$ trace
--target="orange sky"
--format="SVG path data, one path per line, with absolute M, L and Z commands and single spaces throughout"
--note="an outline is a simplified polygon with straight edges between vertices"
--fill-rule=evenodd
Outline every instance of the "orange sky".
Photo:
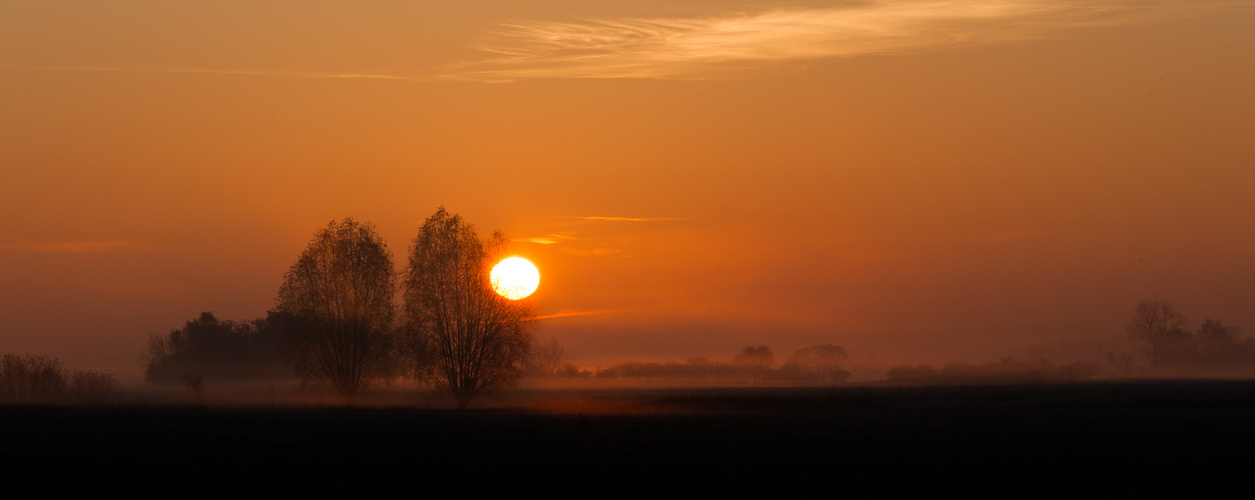
M 574 1 L 4 2 L 0 9 L 0 195 L 0 352 L 51 354 L 73 365 L 138 377 L 146 336 L 166 332 L 206 310 L 229 319 L 257 318 L 272 306 L 283 273 L 319 226 L 347 216 L 376 223 L 402 268 L 408 242 L 439 204 L 470 219 L 485 235 L 499 227 L 542 269 L 542 287 L 534 297 L 541 314 L 594 313 L 545 320 L 540 336 L 557 336 L 577 364 L 648 358 L 729 357 L 746 344 L 768 344 L 782 361 L 794 349 L 825 342 L 886 359 L 988 361 L 1055 338 L 1118 335 L 1139 299 L 1169 299 L 1197 323 L 1209 316 L 1255 331 L 1255 29 L 1255 1 L 1052 2 L 1015 0 L 859 2 Z

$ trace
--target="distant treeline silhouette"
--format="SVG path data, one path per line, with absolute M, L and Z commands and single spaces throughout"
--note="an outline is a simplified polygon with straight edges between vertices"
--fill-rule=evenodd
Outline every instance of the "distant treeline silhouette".
M 1186 317 L 1167 301 L 1140 301 L 1125 329 L 1125 337 L 1140 349 L 1115 349 L 1106 351 L 1106 361 L 1096 358 L 1090 360 L 1055 363 L 1039 358 L 1042 352 L 1029 355 L 1031 362 L 1004 357 L 999 363 L 979 364 L 949 363 L 939 369 L 927 364 L 895 366 L 888 371 L 886 379 L 893 383 L 915 384 L 978 384 L 1064 382 L 1093 378 L 1102 371 L 1098 363 L 1107 363 L 1121 375 L 1128 377 L 1182 378 L 1207 377 L 1246 378 L 1255 376 L 1255 339 L 1242 335 L 1241 329 L 1208 317 L 1195 332 L 1188 329 Z
M 294 373 L 291 364 L 282 351 L 283 320 L 280 315 L 272 313 L 267 317 L 244 322 L 217 319 L 211 312 L 204 312 L 197 318 L 189 321 L 181 328 L 173 330 L 168 335 L 154 335 L 150 337 L 146 357 L 145 380 L 151 382 L 182 382 L 189 373 L 216 380 L 272 379 L 292 377 Z
M 80 370 L 66 371 L 59 359 L 38 355 L 20 356 L 6 353 L 0 360 L 0 404 L 105 404 L 113 402 L 116 395 L 117 381 L 111 373 Z
M 928 364 L 895 366 L 888 371 L 886 378 L 889 382 L 911 384 L 995 384 L 1018 383 L 1062 382 L 1078 381 L 1092 378 L 1100 372 L 1099 367 L 1093 363 L 1079 362 L 1056 365 L 1046 360 L 1028 361 L 1020 361 L 1007 357 L 996 363 L 983 364 L 949 363 L 937 369 Z
M 1133 316 L 1126 326 L 1126 335 L 1143 347 L 1140 358 L 1132 354 L 1112 352 L 1108 354 L 1109 361 L 1126 375 L 1164 376 L 1210 376 L 1249 377 L 1255 375 L 1255 339 L 1242 335 L 1241 329 L 1210 318 L 1205 319 L 1197 331 L 1188 330 L 1186 317 L 1167 301 L 1141 301 L 1135 308 Z
M 849 359 L 844 347 L 829 344 L 802 349 L 793 353 L 780 368 L 773 368 L 774 356 L 769 347 L 762 345 L 755 347 L 747 346 L 729 361 L 719 361 L 701 357 L 690 358 L 684 362 L 626 362 L 604 368 L 592 369 L 581 369 L 570 363 L 557 365 L 549 371 L 533 370 L 534 375 L 557 377 L 612 379 L 657 378 L 726 380 L 753 383 L 809 383 L 824 384 L 844 382 L 852 374 L 842 368 L 842 364 Z

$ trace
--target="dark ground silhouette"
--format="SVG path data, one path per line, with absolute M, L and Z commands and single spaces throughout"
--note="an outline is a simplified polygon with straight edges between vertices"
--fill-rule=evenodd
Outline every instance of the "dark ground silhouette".
M 0 437 L 10 492 L 36 485 L 42 493 L 121 490 L 185 496 L 369 495 L 398 490 L 437 496 L 522 496 L 530 493 L 608 497 L 741 493 L 858 497 L 912 494 L 1013 497 L 1196 494 L 1245 483 L 1250 468 L 1246 456 L 1255 444 L 1255 382 L 1096 382 L 1064 385 L 706 389 L 615 391 L 521 391 L 497 409 L 462 411 L 407 408 L 244 408 L 130 407 L 106 408 L 0 407 Z

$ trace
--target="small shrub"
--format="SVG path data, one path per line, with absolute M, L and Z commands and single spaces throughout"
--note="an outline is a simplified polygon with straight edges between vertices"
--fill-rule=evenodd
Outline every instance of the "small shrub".
M 112 403 L 116 395 L 117 381 L 111 373 L 103 372 L 95 372 L 83 370 L 76 370 L 70 373 L 70 392 L 75 403 L 89 405 L 100 405 Z
M 204 386 L 204 378 L 199 372 L 192 371 L 183 373 L 182 378 L 185 387 L 191 395 L 195 403 L 200 406 L 205 406 Z
M 62 361 L 44 356 L 21 356 L 6 354 L 0 362 L 0 402 L 20 404 L 47 404 L 57 402 L 62 398 L 66 388 L 66 382 L 62 368 Z

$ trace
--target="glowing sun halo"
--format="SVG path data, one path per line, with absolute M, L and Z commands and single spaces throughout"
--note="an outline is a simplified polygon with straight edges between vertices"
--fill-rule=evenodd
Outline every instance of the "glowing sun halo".
M 511 300 L 519 300 L 532 294 L 538 287 L 540 276 L 537 268 L 530 261 L 518 256 L 504 259 L 496 264 L 490 272 L 490 279 L 493 289 L 500 295 Z

